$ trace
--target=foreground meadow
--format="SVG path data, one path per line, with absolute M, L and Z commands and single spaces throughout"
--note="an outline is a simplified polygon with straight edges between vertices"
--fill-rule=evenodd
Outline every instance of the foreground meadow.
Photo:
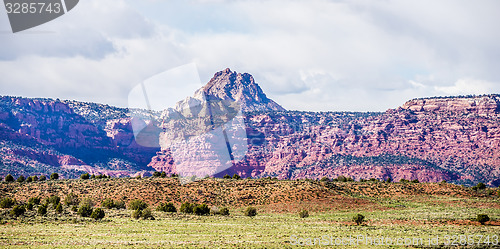
M 0 234 L 0 247 L 13 248 L 206 248 L 293 248 L 311 245 L 316 247 L 363 248 L 423 248 L 437 245 L 470 248 L 499 248 L 500 222 L 500 204 L 497 196 L 478 193 L 457 185 L 380 183 L 327 183 L 303 181 L 218 180 L 214 179 L 177 187 L 167 179 L 109 179 L 105 181 L 81 181 L 77 180 L 19 185 L 3 186 L 5 196 L 21 198 L 36 193 L 43 197 L 47 193 L 64 195 L 64 189 L 83 195 L 89 183 L 96 187 L 88 196 L 111 191 L 116 183 L 136 184 L 156 186 L 160 183 L 170 183 L 171 194 L 157 194 L 161 200 L 172 200 L 178 208 L 178 201 L 184 201 L 185 195 L 200 202 L 207 200 L 229 207 L 230 215 L 199 215 L 153 211 L 154 220 L 131 218 L 132 210 L 124 209 L 104 209 L 107 215 L 101 220 L 81 217 L 68 206 L 64 206 L 62 213 L 58 214 L 51 208 L 42 216 L 31 210 L 16 218 L 9 216 L 6 209 L 1 211 Z M 253 204 L 257 209 L 257 215 L 253 217 L 244 216 L 244 210 L 249 204 L 249 198 L 235 197 L 230 193 L 259 187 L 259 191 L 270 189 L 281 194 L 274 202 L 273 194 L 253 192 Z M 491 219 L 483 225 L 474 220 L 478 214 L 487 214 Z M 211 193 L 216 190 L 227 195 L 204 199 L 205 192 Z M 358 225 L 351 220 L 355 214 L 365 215 L 365 221 Z M 309 210 L 309 217 L 300 219 L 296 210 Z M 141 188 L 140 193 L 150 196 L 149 192 Z M 261 194 L 269 195 L 268 200 L 259 198 Z M 153 209 L 157 204 L 150 199 L 149 204 Z M 140 195 L 128 197 L 136 200 Z M 229 192 L 221 190 L 224 185 Z M 95 206 L 102 205 L 97 201 Z M 301 192 L 295 189 L 306 190 Z

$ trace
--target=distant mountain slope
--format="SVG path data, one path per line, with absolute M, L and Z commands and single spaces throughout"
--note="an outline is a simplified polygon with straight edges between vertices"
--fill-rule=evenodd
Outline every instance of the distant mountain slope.
M 74 177 L 80 175 L 81 171 L 119 175 L 131 175 L 147 168 L 147 164 L 156 152 L 157 148 L 145 148 L 135 144 L 130 122 L 125 113 L 116 107 L 102 108 L 103 105 L 72 102 L 72 106 L 62 101 L 49 99 L 31 99 L 5 96 L 0 98 L 0 140 L 2 147 L 0 151 L 4 167 L 0 167 L 0 175 L 5 175 L 9 173 L 16 175 L 23 174 L 48 174 L 52 172 L 59 172 L 64 177 Z M 86 109 L 90 110 L 87 118 L 76 113 Z M 97 115 L 91 114 L 100 112 L 104 114 L 109 113 L 101 118 Z M 6 167 L 15 163 L 16 167 Z
M 245 177 L 258 177 L 273 176 L 283 179 L 335 177 L 341 175 L 350 176 L 358 180 L 371 178 L 400 180 L 405 179 L 436 182 L 444 180 L 464 184 L 474 184 L 480 181 L 500 186 L 500 130 L 499 95 L 486 95 L 484 96 L 449 97 L 410 100 L 401 107 L 381 113 L 359 113 L 263 112 L 246 115 L 247 132 L 249 140 L 249 151 L 243 161 L 220 175 L 237 173 Z M 175 165 L 168 150 L 164 150 L 151 161 L 150 166 L 169 172 L 176 172 Z
M 153 113 L 159 127 L 154 128 L 165 131 L 169 129 L 182 135 L 186 128 L 184 119 L 207 111 L 202 102 L 207 100 L 220 107 L 216 111 L 229 112 L 217 122 L 233 117 L 238 110 L 242 108 L 248 143 L 248 151 L 243 159 L 217 176 L 236 173 L 242 176 L 259 178 L 268 176 L 289 179 L 335 177 L 343 175 L 359 179 L 404 179 L 435 182 L 444 180 L 462 184 L 474 184 L 480 181 L 496 186 L 500 186 L 500 95 L 423 98 L 408 101 L 400 107 L 381 113 L 331 112 L 309 112 L 287 111 L 266 96 L 251 75 L 237 73 L 227 69 L 215 74 L 213 78 L 193 96 L 179 102 L 176 108 Z M 67 177 L 76 177 L 84 171 L 121 176 L 141 174 L 155 170 L 178 174 L 169 146 L 165 146 L 161 149 L 142 147 L 135 142 L 128 109 L 92 103 L 46 99 L 32 99 L 6 96 L 0 98 L 0 177 L 9 174 L 46 174 L 56 171 Z M 196 127 L 206 126 L 207 119 L 194 119 L 195 124 L 191 128 L 200 134 L 207 131 Z M 170 117 L 179 117 L 182 122 L 167 123 Z M 151 115 L 143 110 L 134 110 L 145 115 Z M 237 103 L 240 107 L 236 108 L 232 103 Z

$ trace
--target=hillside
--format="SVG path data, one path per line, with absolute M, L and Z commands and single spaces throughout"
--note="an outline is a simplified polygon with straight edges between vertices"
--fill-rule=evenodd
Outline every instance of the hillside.
M 316 212 L 348 210 L 352 208 L 372 210 L 386 209 L 379 201 L 388 198 L 395 202 L 407 200 L 422 200 L 432 198 L 443 201 L 450 197 L 465 199 L 482 198 L 494 200 L 497 198 L 494 191 L 492 196 L 488 196 L 485 191 L 477 192 L 465 187 L 444 183 L 402 183 L 366 182 L 329 182 L 305 180 L 282 180 L 260 179 L 230 180 L 224 179 L 206 179 L 182 185 L 177 178 L 171 178 L 150 177 L 141 179 L 129 178 L 124 178 L 77 180 L 65 180 L 25 183 L 0 183 L 0 197 L 12 197 L 21 202 L 26 201 L 31 197 L 36 196 L 44 198 L 54 195 L 63 198 L 70 193 L 78 195 L 80 199 L 90 198 L 98 205 L 107 198 L 128 202 L 135 199 L 140 199 L 153 206 L 161 202 L 171 202 L 178 206 L 185 202 L 198 203 L 205 203 L 211 206 L 228 206 L 234 208 L 244 207 L 250 205 L 262 207 L 272 212 L 296 212 L 303 208 Z M 490 208 L 500 208 L 498 202 L 491 202 Z

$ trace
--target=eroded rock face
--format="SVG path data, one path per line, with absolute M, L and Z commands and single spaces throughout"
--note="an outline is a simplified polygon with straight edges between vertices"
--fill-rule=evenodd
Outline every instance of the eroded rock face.
M 232 161 L 232 167 L 220 172 L 216 176 L 236 173 L 244 177 L 277 177 L 281 179 L 336 177 L 342 175 L 356 179 L 376 178 L 382 180 L 389 178 L 395 181 L 402 179 L 425 181 L 449 181 L 457 183 L 474 184 L 480 181 L 500 186 L 500 95 L 417 99 L 409 101 L 400 107 L 381 113 L 342 113 L 324 112 L 320 113 L 287 111 L 265 96 L 250 74 L 238 74 L 228 69 L 215 74 L 207 85 L 196 92 L 194 96 L 178 103 L 176 108 L 155 114 L 160 121 L 151 124 L 153 132 L 160 131 L 165 141 L 157 143 L 163 148 L 143 147 L 136 143 L 130 117 L 126 109 L 91 103 L 45 99 L 31 99 L 12 97 L 0 97 L 0 153 L 3 173 L 15 173 L 17 168 L 22 173 L 46 173 L 60 169 L 64 176 L 77 177 L 82 171 L 99 172 L 117 176 L 145 174 L 153 170 L 164 171 L 168 174 L 179 173 L 175 160 L 194 153 L 207 165 L 199 165 L 200 171 L 212 166 L 215 156 L 211 147 L 202 141 L 195 146 L 184 146 L 183 153 L 172 154 L 172 141 L 189 139 L 217 129 L 227 121 L 239 116 L 242 109 L 243 123 L 237 124 L 244 129 L 246 142 L 243 149 L 238 142 L 232 149 L 245 152 L 243 157 Z M 218 138 L 222 136 L 207 136 L 206 141 Z M 214 116 L 212 111 L 230 114 Z M 237 108 L 233 108 L 232 103 L 239 103 Z
M 480 181 L 492 183 L 500 177 L 500 156 L 499 97 L 495 95 L 477 97 L 422 99 L 409 101 L 401 107 L 384 113 L 308 113 L 304 112 L 266 113 L 247 115 L 246 120 L 249 149 L 246 158 L 218 176 L 237 173 L 244 177 L 260 177 L 271 176 L 283 179 L 335 177 L 342 175 L 352 177 L 356 180 L 374 178 L 383 180 L 390 178 L 396 181 L 403 179 L 435 182 L 444 180 L 460 183 L 472 183 Z M 163 164 L 165 158 L 169 158 L 168 151 L 152 159 L 150 166 L 173 171 L 175 167 L 172 159 Z
M 6 172 L 6 169 L 12 171 L 12 167 L 3 167 L 1 174 L 7 173 L 20 174 L 45 174 L 53 172 L 60 172 L 63 177 L 74 177 L 80 174 L 79 169 L 84 169 L 90 172 L 108 172 L 105 170 L 129 170 L 131 174 L 141 169 L 145 169 L 147 164 L 158 149 L 146 148 L 137 145 L 134 140 L 133 133 L 130 127 L 130 119 L 125 118 L 113 119 L 107 121 L 95 120 L 107 125 L 102 127 L 80 115 L 81 110 L 59 100 L 43 99 L 32 99 L 12 97 L 0 97 L 0 132 L 2 144 L 2 164 L 17 164 L 18 172 Z M 127 163 L 117 164 L 116 159 L 123 160 Z M 68 169 L 60 171 L 61 168 Z

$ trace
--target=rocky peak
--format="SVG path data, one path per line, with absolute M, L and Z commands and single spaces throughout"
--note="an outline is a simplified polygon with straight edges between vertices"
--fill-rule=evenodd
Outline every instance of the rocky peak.
M 241 104 L 243 111 L 286 111 L 285 109 L 275 102 L 267 97 L 260 87 L 255 81 L 252 75 L 245 73 L 239 73 L 232 71 L 227 67 L 225 70 L 215 73 L 214 77 L 203 87 L 195 93 L 195 98 L 200 99 L 214 100 L 235 101 Z

